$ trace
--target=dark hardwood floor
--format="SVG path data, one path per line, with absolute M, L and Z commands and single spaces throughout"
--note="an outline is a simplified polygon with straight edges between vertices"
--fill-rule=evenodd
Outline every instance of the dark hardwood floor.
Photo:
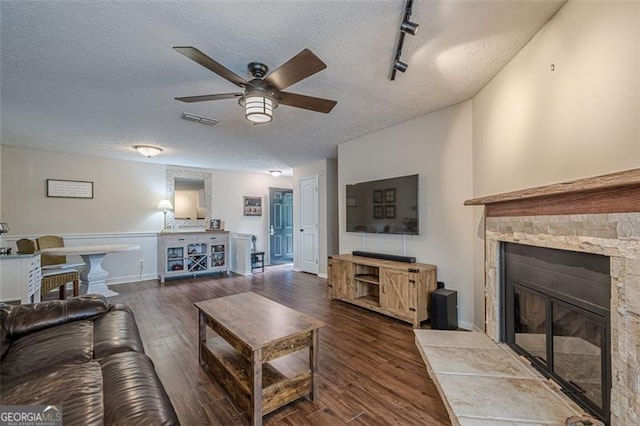
M 416 347 L 411 325 L 338 301 L 331 301 L 327 298 L 326 281 L 313 275 L 291 271 L 290 264 L 266 268 L 264 273 L 248 276 L 221 276 L 169 281 L 162 287 L 157 280 L 112 286 L 120 295 L 109 300 L 129 305 L 134 311 L 147 354 L 151 357 L 183 425 L 249 425 L 248 415 L 237 412 L 223 390 L 198 364 L 197 341 L 197 312 L 193 302 L 242 292 L 251 291 L 326 322 L 320 333 L 320 367 L 319 400 L 314 403 L 302 398 L 264 417 L 264 424 L 272 425 L 450 425 L 447 413 L 434 385 L 430 379 Z

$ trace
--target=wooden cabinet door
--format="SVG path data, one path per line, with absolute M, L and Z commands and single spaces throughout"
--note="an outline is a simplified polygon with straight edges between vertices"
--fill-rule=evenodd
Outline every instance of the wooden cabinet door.
M 355 297 L 353 277 L 353 264 L 350 262 L 340 262 L 339 275 L 339 297 L 350 300 Z
M 329 298 L 334 298 L 338 296 L 338 287 L 340 284 L 340 262 L 333 259 L 328 259 L 328 294 Z
M 415 309 L 413 299 L 415 283 L 409 283 L 409 273 L 404 271 L 399 271 L 381 268 L 381 278 L 380 307 L 395 315 L 408 319 L 412 317 L 413 311 Z
M 352 272 L 353 268 L 351 263 L 331 259 L 329 262 L 328 281 L 329 287 L 329 298 L 350 299 L 354 297 Z

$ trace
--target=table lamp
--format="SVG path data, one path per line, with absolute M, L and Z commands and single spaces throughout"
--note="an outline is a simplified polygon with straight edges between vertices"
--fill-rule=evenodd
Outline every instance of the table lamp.
M 167 215 L 167 211 L 172 210 L 173 210 L 173 207 L 170 201 L 166 199 L 162 199 L 159 203 L 157 207 L 159 210 L 163 210 L 164 216 L 164 230 L 168 229 L 167 228 L 167 221 L 166 217 Z

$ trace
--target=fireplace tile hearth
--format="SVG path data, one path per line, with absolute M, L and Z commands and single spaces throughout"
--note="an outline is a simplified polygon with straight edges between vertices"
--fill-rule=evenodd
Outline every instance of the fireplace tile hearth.
M 505 345 L 494 342 L 485 333 L 461 331 L 415 330 L 416 342 L 428 371 L 443 399 L 453 425 L 472 426 L 481 425 L 485 426 L 528 425 L 564 425 L 565 419 L 584 413 L 581 409 L 558 390 L 550 386 L 545 378 L 524 362 Z
M 512 355 L 494 345 L 492 349 L 478 348 L 473 348 L 471 351 L 463 350 L 459 347 L 445 347 L 429 346 L 429 363 L 435 371 L 448 374 L 471 375 L 482 375 L 494 377 L 503 377 L 529 379 L 532 378 L 531 372 L 525 369 L 520 362 L 515 359 Z

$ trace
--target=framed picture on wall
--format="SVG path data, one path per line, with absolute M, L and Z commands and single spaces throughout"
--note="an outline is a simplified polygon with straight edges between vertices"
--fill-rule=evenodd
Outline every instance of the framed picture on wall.
M 373 211 L 373 218 L 376 219 L 383 219 L 384 217 L 384 213 L 383 206 L 381 205 L 379 206 L 374 206 Z
M 387 203 L 395 203 L 396 199 L 396 192 L 395 188 L 384 189 L 384 202 Z
M 53 198 L 80 198 L 93 199 L 93 181 L 87 181 L 65 180 L 57 179 L 46 179 L 46 196 Z
M 243 206 L 244 216 L 262 216 L 262 199 L 263 198 L 259 197 L 243 196 Z
M 385 218 L 394 219 L 396 218 L 396 206 L 394 205 L 385 205 Z
M 373 193 L 373 203 L 382 203 L 383 201 L 383 191 L 381 190 L 374 190 Z

